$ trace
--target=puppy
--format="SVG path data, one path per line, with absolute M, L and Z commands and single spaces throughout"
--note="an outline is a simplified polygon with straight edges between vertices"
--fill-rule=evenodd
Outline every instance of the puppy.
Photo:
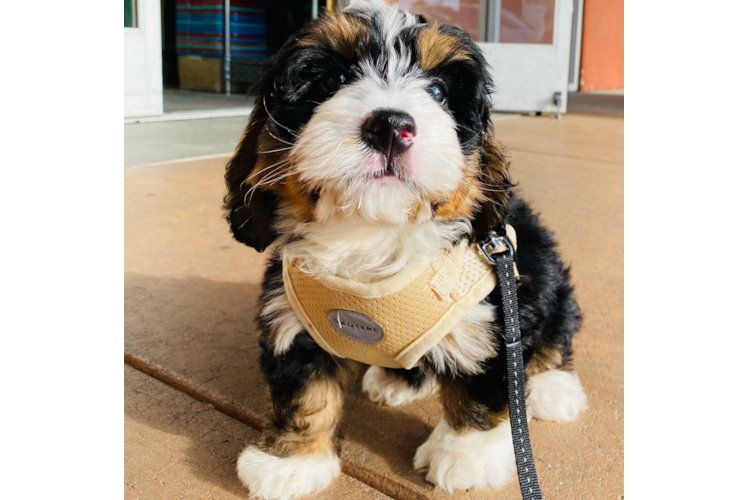
M 329 13 L 312 22 L 285 43 L 252 92 L 258 96 L 245 133 L 226 171 L 225 215 L 236 240 L 261 252 L 275 242 L 264 279 L 259 312 L 261 366 L 271 390 L 272 413 L 259 444 L 245 449 L 238 459 L 238 473 L 252 496 L 268 499 L 288 499 L 325 488 L 340 471 L 336 438 L 343 402 L 343 384 L 353 362 L 330 354 L 314 341 L 295 313 L 283 286 L 282 256 L 304 260 L 304 271 L 314 276 L 335 276 L 369 284 L 396 274 L 417 258 L 432 262 L 464 240 L 476 241 L 507 222 L 517 230 L 518 292 L 529 416 L 556 421 L 573 421 L 587 401 L 571 363 L 571 341 L 581 322 L 568 271 L 556 252 L 553 237 L 527 205 L 512 193 L 507 161 L 495 139 L 490 118 L 492 82 L 484 56 L 463 30 L 449 26 L 423 23 L 419 17 L 380 3 L 368 3 Z M 416 454 L 413 465 L 424 471 L 428 480 L 444 490 L 499 487 L 516 473 L 508 416 L 505 352 L 501 340 L 503 315 L 498 288 L 463 314 L 456 326 L 408 371 L 370 366 L 363 377 L 363 389 L 375 403 L 398 405 L 429 395 L 439 387 L 445 415 Z

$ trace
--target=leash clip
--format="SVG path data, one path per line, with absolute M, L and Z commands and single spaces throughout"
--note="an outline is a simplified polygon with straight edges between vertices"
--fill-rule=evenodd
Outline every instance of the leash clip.
M 504 235 L 500 236 L 495 232 L 492 231 L 484 240 L 479 243 L 479 247 L 483 255 L 491 264 L 495 265 L 496 261 L 493 256 L 502 254 L 508 252 L 513 261 L 514 260 L 515 250 L 511 242 L 508 237 Z M 507 249 L 501 252 L 496 251 L 502 247 L 502 244 Z

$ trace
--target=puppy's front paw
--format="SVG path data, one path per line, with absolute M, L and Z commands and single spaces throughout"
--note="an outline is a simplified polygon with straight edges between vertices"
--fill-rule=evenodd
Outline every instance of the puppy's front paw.
M 417 469 L 428 469 L 426 479 L 440 488 L 451 492 L 455 489 L 467 489 L 473 487 L 481 489 L 495 489 L 513 477 L 516 471 L 510 426 L 508 421 L 488 431 L 469 430 L 456 433 L 443 419 L 436 427 L 427 441 L 419 447 L 415 455 L 414 464 Z
M 531 377 L 528 383 L 529 395 L 527 399 L 528 410 L 534 417 L 542 420 L 567 422 L 575 420 L 580 412 L 586 408 L 586 396 L 576 373 L 556 369 L 547 371 Z
M 237 469 L 239 477 L 243 483 L 249 490 L 251 498 L 259 498 L 267 500 L 290 500 L 302 495 L 314 493 L 326 487 L 340 472 L 339 458 L 335 455 L 316 455 L 294 456 L 282 458 L 269 454 L 250 444 L 240 455 L 237 462 Z
M 363 377 L 362 386 L 363 392 L 367 394 L 371 401 L 390 406 L 398 406 L 402 404 L 424 398 L 430 395 L 436 390 L 437 384 L 434 377 L 427 377 L 423 382 L 420 387 L 415 388 L 410 385 L 404 380 L 395 376 L 389 375 L 383 368 L 376 366 L 370 366 Z

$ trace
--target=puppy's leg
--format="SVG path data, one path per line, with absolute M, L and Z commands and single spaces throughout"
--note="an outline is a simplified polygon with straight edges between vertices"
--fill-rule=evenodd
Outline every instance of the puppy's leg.
M 537 349 L 526 368 L 527 381 L 527 410 L 533 417 L 543 420 L 568 422 L 575 420 L 580 412 L 585 409 L 587 399 L 576 372 L 572 371 L 569 356 L 563 356 L 561 348 Z
M 364 375 L 362 383 L 362 389 L 373 402 L 390 406 L 396 406 L 423 398 L 433 394 L 437 387 L 436 376 L 425 373 L 419 368 L 414 368 L 410 370 L 393 369 L 371 366 Z
M 272 401 L 272 414 L 257 446 L 250 445 L 240 454 L 237 465 L 239 477 L 250 490 L 250 496 L 266 499 L 290 499 L 323 489 L 341 472 L 337 452 L 336 429 L 340 420 L 343 401 L 341 381 L 347 371 L 343 365 L 316 345 L 307 333 L 299 333 L 286 353 L 276 355 L 263 341 L 262 367 L 269 384 Z
M 438 487 L 448 491 L 472 488 L 490 489 L 500 487 L 516 473 L 505 386 L 497 358 L 492 361 L 497 365 L 480 375 L 461 378 L 441 377 L 440 384 L 445 416 L 434 430 L 429 438 L 416 452 L 414 462 L 416 469 L 427 469 L 427 479 Z

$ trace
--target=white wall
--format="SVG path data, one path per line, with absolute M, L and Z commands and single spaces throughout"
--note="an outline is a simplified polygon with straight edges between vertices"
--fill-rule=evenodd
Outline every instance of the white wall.
M 142 116 L 163 114 L 161 36 L 161 13 L 159 0 L 136 0 L 137 6 L 136 28 L 124 28 L 124 117 Z

